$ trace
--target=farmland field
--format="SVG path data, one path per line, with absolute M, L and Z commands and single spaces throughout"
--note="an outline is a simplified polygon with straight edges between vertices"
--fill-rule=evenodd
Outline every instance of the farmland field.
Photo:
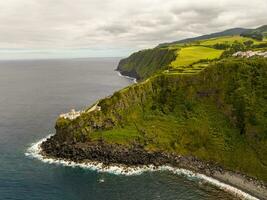
M 218 50 L 211 48 L 200 46 L 190 46 L 192 47 L 187 47 L 183 48 L 179 51 L 177 51 L 178 56 L 177 56 L 176 60 L 171 63 L 171 66 L 174 67 L 188 66 L 197 62 L 203 59 L 207 59 L 212 60 L 220 57 L 223 52 L 223 50 Z

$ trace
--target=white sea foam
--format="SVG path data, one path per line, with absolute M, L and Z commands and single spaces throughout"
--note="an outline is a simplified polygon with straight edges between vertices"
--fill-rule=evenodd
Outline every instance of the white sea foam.
M 123 77 L 131 80 L 135 83 L 137 83 L 137 79 L 132 77 L 123 75 L 118 71 L 117 72 L 120 77 Z
M 139 175 L 145 172 L 166 171 L 172 172 L 172 173 L 185 176 L 191 178 L 197 179 L 211 184 L 219 188 L 224 191 L 231 193 L 239 198 L 250 200 L 259 200 L 258 198 L 254 197 L 247 193 L 243 192 L 243 191 L 232 186 L 228 185 L 213 178 L 200 173 L 196 173 L 186 169 L 176 168 L 169 166 L 163 166 L 157 167 L 152 165 L 135 167 L 127 167 L 124 165 L 115 165 L 105 166 L 104 164 L 97 162 L 90 162 L 78 163 L 71 161 L 60 159 L 54 159 L 46 157 L 41 154 L 42 149 L 41 148 L 41 143 L 47 140 L 52 134 L 32 144 L 27 150 L 25 154 L 26 156 L 37 159 L 45 163 L 54 164 L 72 167 L 78 167 L 82 168 L 96 171 L 101 172 L 111 173 L 117 175 L 123 175 L 127 176 L 134 175 Z

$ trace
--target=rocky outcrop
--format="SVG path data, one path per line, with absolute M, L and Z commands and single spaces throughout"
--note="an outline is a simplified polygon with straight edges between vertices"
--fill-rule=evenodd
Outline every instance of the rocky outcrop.
M 99 141 L 83 143 L 67 142 L 60 142 L 54 137 L 50 137 L 46 142 L 42 144 L 42 153 L 46 156 L 65 159 L 74 161 L 79 162 L 88 161 L 94 161 L 103 163 L 106 165 L 123 164 L 127 166 L 133 166 L 152 165 L 156 166 L 169 165 L 189 169 L 200 172 L 211 174 L 215 171 L 223 171 L 223 168 L 213 163 L 204 162 L 192 156 L 187 157 L 158 151 L 152 152 L 146 151 L 143 146 L 141 146 L 138 144 L 134 144 L 130 146 L 126 146 L 117 144 L 113 144 L 107 143 L 103 141 Z
M 136 167 L 148 165 L 153 165 L 155 168 L 161 166 L 166 165 L 174 167 L 186 169 L 213 177 L 221 181 L 246 191 L 262 199 L 267 198 L 266 185 L 262 182 L 242 174 L 226 170 L 216 163 L 202 161 L 192 156 L 181 156 L 173 153 L 157 152 L 149 152 L 144 149 L 144 147 L 134 143 L 132 146 L 126 146 L 115 144 L 111 144 L 100 141 L 88 143 L 76 143 L 60 142 L 52 136 L 46 142 L 41 145 L 42 153 L 45 157 L 56 158 L 60 158 L 69 161 L 74 161 L 78 163 L 95 162 L 100 162 L 104 164 L 104 166 L 115 165 L 123 165 L 126 172 L 127 172 L 127 167 Z

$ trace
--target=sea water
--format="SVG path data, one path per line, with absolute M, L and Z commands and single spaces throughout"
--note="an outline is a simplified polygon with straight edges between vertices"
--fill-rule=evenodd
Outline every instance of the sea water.
M 120 76 L 114 71 L 120 58 L 89 58 L 87 59 L 24 60 L 9 61 L 0 61 L 0 199 L 55 200 L 109 200 L 162 199 L 199 200 L 227 200 L 236 198 L 223 190 L 209 183 L 202 177 L 191 176 L 180 171 L 166 170 L 167 165 L 162 170 L 140 169 L 131 174 L 123 174 L 117 166 L 101 171 L 101 166 L 92 164 L 91 167 L 84 165 L 79 166 L 74 163 L 68 163 L 64 164 L 60 161 L 43 162 L 41 158 L 35 156 L 38 141 L 55 132 L 54 127 L 55 120 L 59 114 L 68 112 L 73 108 L 77 110 L 83 109 L 92 104 L 100 98 L 110 95 L 115 91 L 128 85 L 133 84 L 132 80 Z

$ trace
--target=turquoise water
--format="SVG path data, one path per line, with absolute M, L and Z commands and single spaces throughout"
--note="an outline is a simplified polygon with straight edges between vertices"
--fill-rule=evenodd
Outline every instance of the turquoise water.
M 27 157 L 24 154 L 31 144 L 54 132 L 54 121 L 60 113 L 68 112 L 72 108 L 81 109 L 95 102 L 98 98 L 106 96 L 123 87 L 132 84 L 130 80 L 120 77 L 114 71 L 119 59 L 113 58 L 104 59 L 85 59 L 51 60 L 5 61 L 0 61 L 0 187 L 0 199 L 19 199 L 70 200 L 79 199 L 100 200 L 105 199 L 110 200 L 121 199 L 125 200 L 142 199 L 172 199 L 191 200 L 234 199 L 228 194 L 221 191 L 210 185 L 166 172 L 149 172 L 136 176 L 126 176 L 95 172 L 87 169 L 67 167 L 44 163 L 38 160 Z

